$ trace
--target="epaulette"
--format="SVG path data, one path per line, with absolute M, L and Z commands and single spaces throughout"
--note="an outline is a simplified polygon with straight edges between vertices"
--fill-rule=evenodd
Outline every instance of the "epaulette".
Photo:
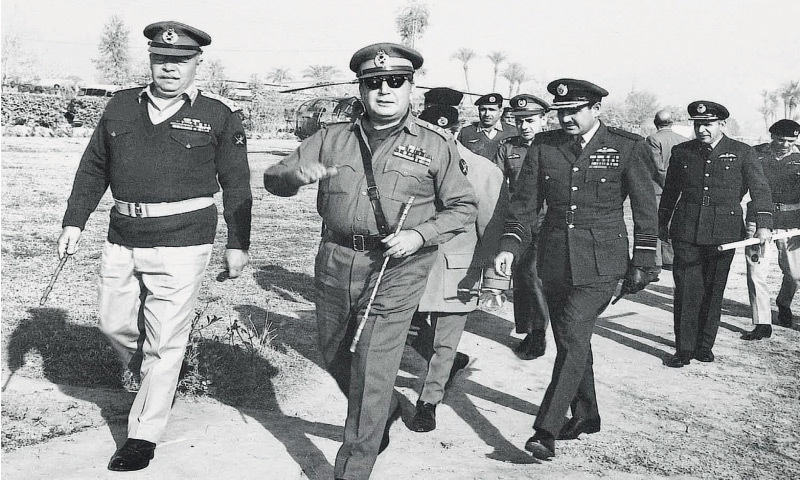
M 607 127 L 608 131 L 613 134 L 629 139 L 638 141 L 644 139 L 640 135 L 615 127 Z
M 241 107 L 237 106 L 233 101 L 217 94 L 216 94 L 202 90 L 198 90 L 198 94 L 211 99 L 216 100 L 223 104 L 227 107 L 233 112 L 242 111 Z
M 416 117 L 414 117 L 417 124 L 422 127 L 437 133 L 441 136 L 446 140 L 449 140 L 454 138 L 451 132 L 442 128 L 420 119 Z

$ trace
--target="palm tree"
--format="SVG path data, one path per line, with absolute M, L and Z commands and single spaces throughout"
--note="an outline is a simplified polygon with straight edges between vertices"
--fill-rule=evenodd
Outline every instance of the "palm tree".
M 467 48 L 461 48 L 452 55 L 452 58 L 456 59 L 462 62 L 462 66 L 464 71 L 466 88 L 467 91 L 471 91 L 469 83 L 468 72 L 468 63 L 476 56 L 475 52 L 471 49 Z
M 789 81 L 779 88 L 778 93 L 783 101 L 784 107 L 784 117 L 788 119 L 793 119 L 794 117 L 795 110 L 800 102 L 800 81 Z
M 496 86 L 497 80 L 499 73 L 499 68 L 501 63 L 508 59 L 505 53 L 501 51 L 493 51 L 487 56 L 493 64 L 493 80 L 492 91 L 496 93 Z
M 284 68 L 276 67 L 271 70 L 267 75 L 267 79 L 272 83 L 281 84 L 284 82 L 289 81 L 293 79 L 293 77 L 290 73 L 288 68 Z
M 524 67 L 519 62 L 513 62 L 508 65 L 501 75 L 507 80 L 509 81 L 509 98 L 513 97 L 519 90 L 521 84 L 530 79 L 526 72 Z
M 316 84 L 329 83 L 333 77 L 339 74 L 339 71 L 336 67 L 328 65 L 311 65 L 304 70 L 303 77 L 311 79 Z
M 762 104 L 759 108 L 759 113 L 761 113 L 765 122 L 765 128 L 768 128 L 775 121 L 777 105 L 778 105 L 778 92 L 775 90 L 761 90 Z
M 428 23 L 428 18 L 429 14 L 428 7 L 424 4 L 420 4 L 415 1 L 411 0 L 406 6 L 399 10 L 395 21 L 397 30 L 401 38 L 403 44 L 411 48 L 415 48 L 415 41 L 423 35 Z

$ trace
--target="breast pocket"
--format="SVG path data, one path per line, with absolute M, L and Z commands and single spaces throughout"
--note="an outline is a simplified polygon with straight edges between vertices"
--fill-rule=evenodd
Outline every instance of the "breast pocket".
M 359 183 L 363 177 L 363 173 L 357 171 L 354 166 L 347 164 L 337 165 L 337 174 L 320 181 L 320 189 L 324 192 L 331 194 L 346 194 L 359 187 Z
M 420 195 L 424 193 L 420 191 L 420 185 L 426 180 L 429 175 L 429 170 L 427 166 L 408 160 L 396 157 L 392 157 L 387 163 L 384 172 L 384 178 L 380 183 L 381 194 L 400 202 L 405 202 L 412 195 Z M 386 188 L 385 192 L 382 190 Z
M 621 198 L 621 174 L 619 168 L 610 168 L 606 169 L 588 169 L 585 180 L 590 189 L 596 193 L 595 198 L 601 201 L 609 201 Z
M 128 121 L 118 120 L 112 120 L 110 119 L 105 122 L 105 133 L 110 143 L 117 146 L 127 143 L 131 141 L 131 134 L 133 130 L 133 123 Z

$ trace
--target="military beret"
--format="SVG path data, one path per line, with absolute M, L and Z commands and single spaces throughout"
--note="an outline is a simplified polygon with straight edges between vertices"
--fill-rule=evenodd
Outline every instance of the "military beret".
M 492 93 L 481 96 L 473 104 L 477 106 L 486 105 L 494 105 L 501 106 L 503 102 L 503 97 L 498 93 Z
M 554 95 L 552 109 L 561 109 L 582 107 L 587 104 L 599 102 L 604 97 L 608 95 L 608 91 L 588 81 L 568 78 L 562 78 L 550 82 L 547 87 L 548 92 Z
M 435 87 L 424 93 L 425 105 L 437 105 L 458 106 L 463 98 L 463 93 L 453 89 L 445 87 Z
M 546 113 L 550 108 L 549 103 L 533 95 L 527 94 L 521 94 L 512 98 L 509 102 L 512 109 L 512 113 L 516 116 L 527 116 Z
M 714 102 L 701 100 L 690 103 L 687 108 L 690 120 L 703 120 L 707 121 L 724 120 L 730 116 L 729 111 L 722 105 Z
M 360 78 L 364 78 L 384 75 L 399 74 L 413 74 L 423 63 L 423 58 L 419 52 L 399 44 L 389 43 L 377 43 L 362 48 L 353 54 L 350 61 L 349 68 Z
M 444 129 L 448 129 L 457 124 L 459 120 L 459 115 L 458 111 L 455 107 L 443 105 L 432 105 L 421 112 L 419 118 L 432 124 L 440 127 Z
M 163 21 L 148 25 L 144 30 L 144 36 L 150 39 L 149 46 L 149 52 L 162 55 L 173 56 L 192 56 L 203 51 L 200 47 L 209 45 L 211 41 L 210 35 L 198 29 L 182 23 L 173 21 Z
M 798 137 L 800 134 L 800 124 L 792 120 L 787 119 L 783 119 L 774 123 L 769 129 L 769 133 L 773 134 L 780 137 Z

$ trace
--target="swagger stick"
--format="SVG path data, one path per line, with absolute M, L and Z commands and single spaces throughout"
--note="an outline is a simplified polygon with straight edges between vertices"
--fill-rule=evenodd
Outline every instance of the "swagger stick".
M 355 353 L 357 345 L 367 320 L 383 275 L 387 266 L 388 262 L 391 257 L 387 256 L 384 260 L 369 300 L 350 347 L 350 352 Z M 410 196 L 402 213 L 394 233 L 396 235 L 400 232 L 403 224 L 409 212 L 411 206 L 416 196 Z
M 70 255 L 66 254 L 61 258 L 52 276 L 48 285 L 44 291 L 39 303 L 40 306 L 43 306 L 46 302 L 49 295 L 50 294 L 57 279 L 66 262 Z
M 720 245 L 716 248 L 719 252 L 746 246 L 755 245 L 761 243 L 760 239 L 756 238 L 751 238 L 743 240 Z M 795 228 L 793 229 L 789 229 L 783 232 L 776 233 L 772 235 L 771 240 L 776 240 L 785 238 L 789 238 L 800 235 L 800 229 Z

